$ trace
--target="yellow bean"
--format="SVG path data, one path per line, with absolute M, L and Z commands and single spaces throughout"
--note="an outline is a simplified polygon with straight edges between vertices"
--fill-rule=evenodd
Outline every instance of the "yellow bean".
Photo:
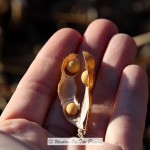
M 73 60 L 71 61 L 69 61 L 66 67 L 67 71 L 74 74 L 78 72 L 80 68 L 79 63 L 77 61 Z
M 77 114 L 78 110 L 78 106 L 74 103 L 73 102 L 69 103 L 66 107 L 66 111 L 69 115 L 73 115 Z
M 86 70 L 82 73 L 81 77 L 81 81 L 83 82 L 84 85 L 85 83 L 85 86 L 88 86 L 88 70 Z

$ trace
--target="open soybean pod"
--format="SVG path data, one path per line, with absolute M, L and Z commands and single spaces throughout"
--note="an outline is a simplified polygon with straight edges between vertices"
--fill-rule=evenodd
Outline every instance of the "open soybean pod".
M 79 72 L 80 70 L 80 62 L 78 57 L 79 56 L 75 54 L 71 54 L 65 58 L 62 64 L 61 69 L 61 79 L 58 86 L 58 95 L 60 99 L 63 110 L 64 115 L 67 120 L 74 125 L 77 126 L 77 121 L 79 109 L 80 106 L 77 100 L 76 96 L 77 86 L 76 88 L 75 78 Z
M 87 129 L 88 118 L 89 110 L 92 104 L 92 92 L 94 84 L 95 76 L 95 61 L 92 55 L 89 53 L 85 51 L 83 51 L 83 53 L 85 64 L 85 71 L 82 73 L 81 78 L 82 81 L 85 86 L 85 90 L 84 97 L 81 108 L 81 112 L 79 118 L 80 118 L 78 122 L 78 135 L 79 137 L 83 137 L 86 133 Z
M 84 75 L 83 76 L 84 82 L 82 79 L 84 86 L 85 84 L 85 90 L 84 97 L 81 108 L 80 109 L 80 104 L 79 104 L 76 96 L 77 88 L 79 87 L 76 87 L 75 78 L 78 74 L 80 70 L 80 62 L 77 54 L 71 54 L 65 58 L 62 64 L 61 71 L 61 79 L 58 86 L 58 94 L 61 101 L 61 104 L 63 108 L 63 113 L 67 120 L 78 128 L 78 135 L 79 137 L 83 137 L 86 133 L 88 118 L 89 109 L 90 109 L 92 102 L 92 91 L 94 83 L 94 77 L 95 63 L 94 59 L 92 55 L 85 51 L 83 51 L 83 54 L 85 63 L 85 67 L 86 71 Z

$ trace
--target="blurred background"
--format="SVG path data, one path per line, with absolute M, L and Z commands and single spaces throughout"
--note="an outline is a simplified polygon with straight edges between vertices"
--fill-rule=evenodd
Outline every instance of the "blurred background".
M 104 18 L 109 19 L 115 23 L 119 28 L 120 32 L 128 34 L 134 38 L 137 44 L 138 48 L 138 52 L 136 58 L 135 63 L 141 65 L 147 72 L 148 78 L 150 78 L 150 0 L 127 0 L 123 1 L 117 0 L 113 1 L 109 0 L 57 0 L 53 1 L 47 0 L 0 0 L 0 114 L 4 108 L 9 100 L 15 89 L 19 81 L 40 49 L 50 36 L 59 29 L 65 27 L 69 27 L 73 28 L 77 30 L 82 34 L 83 34 L 88 24 L 92 21 L 98 18 Z M 148 107 L 147 117 L 145 131 L 143 142 L 143 150 L 150 150 L 150 111 Z

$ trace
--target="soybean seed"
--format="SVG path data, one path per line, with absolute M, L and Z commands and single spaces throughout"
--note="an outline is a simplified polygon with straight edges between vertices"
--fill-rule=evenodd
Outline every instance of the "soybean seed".
M 79 71 L 80 67 L 78 62 L 74 60 L 70 61 L 69 61 L 66 67 L 67 71 L 74 74 L 75 73 L 77 73 Z
M 70 102 L 72 103 L 69 103 L 66 107 L 66 111 L 69 115 L 73 115 L 77 114 L 78 108 L 78 106 L 74 103 Z
M 85 83 L 85 86 L 88 86 L 88 70 L 86 70 L 82 73 L 81 77 L 81 81 L 83 82 L 84 85 Z

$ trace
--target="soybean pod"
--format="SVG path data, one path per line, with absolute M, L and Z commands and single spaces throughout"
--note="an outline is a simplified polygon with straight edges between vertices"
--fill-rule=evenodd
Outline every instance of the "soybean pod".
M 61 68 L 61 77 L 60 81 L 58 85 L 58 95 L 60 99 L 63 111 L 63 113 L 66 119 L 72 124 L 77 127 L 78 130 L 77 135 L 79 137 L 84 137 L 86 133 L 87 129 L 88 117 L 91 105 L 92 105 L 92 91 L 94 83 L 95 75 L 94 77 L 95 67 L 95 61 L 92 55 L 86 51 L 83 51 L 84 66 L 84 70 L 81 76 L 81 81 L 85 86 L 84 98 L 81 105 L 79 103 L 77 97 L 77 90 L 78 88 L 76 84 L 76 79 L 82 69 L 80 63 L 79 56 L 76 54 L 71 54 L 66 57 L 63 62 Z

